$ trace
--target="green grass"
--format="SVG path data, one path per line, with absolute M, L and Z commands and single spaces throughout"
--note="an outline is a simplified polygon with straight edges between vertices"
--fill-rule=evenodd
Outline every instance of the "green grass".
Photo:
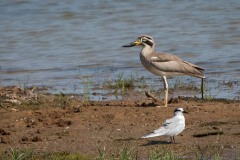
M 116 93 L 120 91 L 121 94 L 127 93 L 125 92 L 130 89 L 134 89 L 136 80 L 134 77 L 135 76 L 130 76 L 130 78 L 126 78 L 124 77 L 124 73 L 120 73 L 118 76 L 117 80 L 113 81 L 115 80 L 108 80 L 104 81 L 102 86 L 104 87 L 102 88 L 109 89 L 114 89 Z
M 157 91 L 155 90 L 164 89 L 160 87 L 161 82 L 161 78 L 159 76 L 159 84 L 155 85 L 151 84 L 148 85 L 144 76 L 140 77 L 136 72 L 136 75 L 133 74 L 127 77 L 125 77 L 123 72 L 118 75 L 116 80 L 110 80 L 108 79 L 103 82 L 102 87 L 105 89 L 111 89 L 115 90 L 115 93 L 125 94 L 126 93 L 130 90 L 140 91 L 140 92 L 148 88 L 152 92 Z M 197 95 L 200 90 L 201 90 L 197 80 L 191 81 L 189 83 L 182 78 L 182 77 L 178 77 L 174 79 L 173 84 L 169 86 L 169 89 L 172 90 L 181 90 L 187 91 Z M 214 98 L 211 94 L 209 87 L 208 89 L 208 84 L 206 84 L 204 88 L 205 88 L 205 98 L 209 100 L 209 99 Z
M 88 77 L 82 77 L 81 75 L 80 79 L 82 79 L 84 84 L 84 88 L 83 99 L 84 102 L 88 102 L 90 99 L 90 85 L 94 83 L 88 79 L 90 78 Z
M 102 150 L 101 147 L 100 148 L 99 143 L 95 144 L 97 145 L 98 155 L 96 158 L 96 160 L 105 160 L 106 158 L 106 150 L 105 145 Z
M 32 148 L 28 149 L 15 149 L 11 147 L 10 148 L 5 154 L 4 154 L 0 156 L 0 159 L 3 160 L 92 160 L 93 158 L 93 156 L 87 156 L 75 153 L 59 152 L 54 153 L 42 152 L 37 152 L 33 149 Z
M 179 160 L 181 159 L 177 157 L 173 152 L 169 151 L 170 152 L 152 152 L 149 157 L 149 160 Z
M 108 149 L 106 145 L 102 146 L 97 142 L 97 155 L 83 155 L 79 153 L 57 152 L 40 152 L 35 150 L 31 148 L 20 149 L 16 149 L 11 147 L 9 147 L 8 151 L 0 155 L 0 160 L 93 160 L 91 159 L 100 160 L 138 160 L 143 158 L 138 155 L 141 155 L 140 151 L 134 145 L 133 147 L 127 146 L 119 146 L 115 153 L 109 153 Z M 190 160 L 188 159 L 195 160 L 221 160 L 224 150 L 222 146 L 216 143 L 215 143 L 204 146 L 196 145 L 189 146 L 187 150 L 190 150 L 186 153 L 178 153 L 173 150 L 168 146 L 164 145 L 159 145 L 151 149 L 147 157 L 148 160 Z M 240 159 L 239 148 L 236 147 L 236 151 L 235 156 L 237 160 Z
M 28 74 L 27 78 L 21 81 L 18 79 L 18 87 L 22 89 L 27 89 L 29 87 L 30 81 L 29 75 Z
M 96 160 L 116 160 L 114 159 L 121 160 L 135 160 L 135 159 L 137 160 L 137 153 L 134 149 L 134 147 L 132 147 L 132 148 L 128 146 L 120 147 L 119 148 L 119 152 L 115 154 L 116 153 L 109 154 L 111 155 L 107 154 L 107 151 L 106 146 L 105 146 L 101 148 L 99 144 L 97 144 L 98 153 L 98 157 L 97 155 Z
M 86 102 L 90 100 L 90 86 L 89 88 L 90 82 L 88 78 L 85 78 L 84 80 L 85 84 L 84 89 L 84 99 L 83 97 L 84 101 L 85 102 Z
M 195 158 L 193 159 L 198 160 L 204 160 L 202 159 L 211 160 L 221 160 L 221 156 L 223 153 L 223 148 L 221 148 L 221 146 L 209 144 L 209 145 L 201 147 L 202 146 L 196 146 L 193 150 L 193 154 Z
M 237 146 L 236 149 L 236 160 L 240 160 L 240 147 Z
M 41 156 L 37 156 L 31 160 L 90 160 L 94 157 L 81 155 L 80 154 L 74 153 L 58 152 L 60 153 L 45 153 L 42 155 Z
M 183 77 L 176 77 L 174 83 L 173 87 L 174 91 L 176 89 L 182 89 L 187 90 L 196 91 L 200 90 L 200 86 L 197 85 L 196 81 L 190 81 L 189 83 L 186 81 L 184 81 Z
M 91 90 L 91 85 L 92 85 L 95 83 L 88 78 L 90 77 L 85 76 L 81 76 L 79 77 L 83 82 L 84 89 L 83 92 L 83 101 L 84 105 L 85 103 L 87 104 L 91 99 L 91 92 L 90 88 Z
M 11 147 L 10 148 L 7 153 L 1 156 L 0 158 L 3 160 L 3 159 L 6 160 L 28 160 L 33 158 L 33 156 L 34 150 L 32 149 L 21 149 L 23 150 L 17 149 L 15 149 Z
M 132 74 L 129 76 L 128 77 L 124 76 L 124 72 L 120 73 L 119 73 L 116 80 L 110 80 L 108 79 L 103 82 L 102 87 L 105 89 L 113 89 L 115 92 L 116 93 L 124 94 L 131 90 L 137 89 L 138 91 L 142 91 L 142 89 L 144 89 L 148 87 L 146 81 L 145 77 L 143 76 L 139 77 L 137 73 L 135 74 L 136 75 Z
M 65 94 L 61 92 L 60 94 L 55 95 L 54 100 L 53 98 L 53 103 L 56 104 L 57 107 L 64 108 L 67 106 L 68 98 Z
M 210 101 L 215 99 L 215 96 L 213 96 L 210 88 L 209 85 L 208 81 L 204 81 L 204 87 L 203 85 L 204 95 L 204 99 Z
M 134 153 L 134 148 L 124 147 L 124 148 L 120 150 L 119 155 L 119 159 L 122 160 L 132 160 L 137 159 L 137 155 L 138 154 Z

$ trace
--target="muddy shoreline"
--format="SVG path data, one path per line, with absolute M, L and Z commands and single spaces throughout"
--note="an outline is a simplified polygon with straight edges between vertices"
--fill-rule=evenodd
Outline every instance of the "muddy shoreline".
M 1 88 L 0 107 L 0 152 L 3 154 L 9 150 L 9 146 L 16 148 L 33 148 L 38 152 L 59 152 L 76 153 L 89 156 L 93 158 L 98 155 L 98 149 L 104 149 L 107 155 L 117 156 L 119 149 L 126 147 L 134 148 L 134 152 L 136 152 L 139 159 L 147 158 L 150 152 L 160 147 L 164 147 L 169 149 L 181 156 L 193 156 L 196 150 L 202 150 L 208 155 L 206 147 L 218 146 L 222 152 L 221 156 L 230 159 L 236 158 L 240 143 L 240 102 L 238 101 L 220 99 L 204 100 L 196 98 L 179 97 L 171 101 L 168 108 L 156 108 L 155 106 L 162 101 L 156 101 L 141 97 L 133 100 L 129 99 L 110 101 L 84 101 L 80 96 L 59 94 L 60 95 L 42 94 L 36 93 L 30 90 L 23 90 L 16 87 L 6 87 Z M 185 115 L 186 121 L 186 128 L 180 135 L 176 137 L 177 144 L 173 144 L 169 143 L 169 137 L 159 137 L 148 139 L 138 139 L 143 135 L 148 132 L 161 126 L 165 119 L 172 117 L 173 111 L 177 107 L 182 107 L 190 113 Z

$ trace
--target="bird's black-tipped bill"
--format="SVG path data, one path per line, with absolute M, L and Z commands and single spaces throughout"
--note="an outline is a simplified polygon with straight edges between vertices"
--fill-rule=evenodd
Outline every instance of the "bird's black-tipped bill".
M 187 111 L 183 111 L 183 113 L 187 113 L 188 115 L 188 112 Z
M 137 45 L 133 42 L 133 43 L 128 44 L 121 46 L 124 47 L 132 47 Z

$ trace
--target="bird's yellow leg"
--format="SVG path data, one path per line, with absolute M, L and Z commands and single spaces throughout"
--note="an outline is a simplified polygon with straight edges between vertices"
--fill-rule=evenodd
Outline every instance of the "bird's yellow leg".
M 164 107 L 167 107 L 168 105 L 168 85 L 166 76 L 163 76 L 164 83 L 165 95 L 165 103 Z
M 168 107 L 168 89 L 169 88 L 165 89 L 165 103 L 164 107 Z
M 168 105 L 168 85 L 166 76 L 163 76 L 164 86 L 165 93 L 164 106 L 156 106 L 160 108 L 161 107 L 167 107 Z

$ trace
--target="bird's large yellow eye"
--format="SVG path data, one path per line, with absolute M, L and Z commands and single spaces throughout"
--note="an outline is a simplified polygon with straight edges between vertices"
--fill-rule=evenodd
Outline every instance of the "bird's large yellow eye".
M 143 38 L 141 38 L 141 42 L 146 42 L 147 40 Z

